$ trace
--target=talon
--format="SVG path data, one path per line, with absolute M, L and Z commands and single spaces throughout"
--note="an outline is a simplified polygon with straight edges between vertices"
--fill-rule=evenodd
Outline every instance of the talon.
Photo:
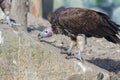
M 68 56 L 66 56 L 65 59 L 69 60 L 71 58 Z
M 84 61 L 84 60 L 79 53 L 77 54 L 74 55 L 74 56 L 77 60 Z
M 72 53 L 68 53 L 68 51 L 66 50 L 61 50 L 61 54 L 68 54 L 68 55 Z
M 70 54 L 72 55 L 69 55 L 64 58 L 69 59 L 70 59 L 74 58 L 74 54 Z

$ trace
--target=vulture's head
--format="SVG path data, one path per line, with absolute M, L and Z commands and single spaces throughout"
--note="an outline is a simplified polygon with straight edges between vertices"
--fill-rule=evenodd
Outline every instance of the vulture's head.
M 49 28 L 46 28 L 41 32 L 38 34 L 38 37 L 39 39 L 44 38 L 51 37 L 53 34 L 52 28 L 51 27 L 47 27 Z

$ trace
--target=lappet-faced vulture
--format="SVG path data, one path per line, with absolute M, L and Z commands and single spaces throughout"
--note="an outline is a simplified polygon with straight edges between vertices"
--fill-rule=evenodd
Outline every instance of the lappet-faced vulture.
M 72 41 L 73 41 L 70 46 L 68 50 L 66 51 L 68 55 L 71 55 L 71 51 L 74 45 L 73 42 L 74 42 L 76 42 L 78 46 L 78 54 L 74 55 L 74 57 L 76 57 L 78 59 L 82 60 L 81 53 L 83 51 L 86 40 L 86 38 L 91 37 L 101 38 L 105 38 L 106 40 L 116 44 L 120 44 L 120 40 L 118 36 L 118 31 L 120 26 L 111 20 L 106 14 L 92 10 L 79 8 L 67 8 L 65 9 L 51 13 L 48 16 L 48 20 L 51 24 L 52 25 L 51 28 L 47 28 L 41 32 L 38 36 L 42 38 L 49 37 L 53 35 L 53 33 L 58 34 L 63 34 L 70 37 Z M 77 36 L 80 36 L 81 40 L 82 41 L 78 41 L 77 39 Z

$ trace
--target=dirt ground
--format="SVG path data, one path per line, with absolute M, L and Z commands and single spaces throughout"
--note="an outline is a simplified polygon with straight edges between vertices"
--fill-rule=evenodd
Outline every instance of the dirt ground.
M 87 43 L 85 47 L 84 52 L 82 54 L 83 58 L 87 61 L 94 64 L 99 67 L 109 71 L 111 76 L 111 80 L 120 80 L 120 45 L 114 44 L 110 42 L 109 42 L 103 38 L 96 38 L 92 37 L 87 39 Z M 64 47 L 68 47 L 70 43 L 70 41 L 71 41 L 69 37 L 62 35 L 54 35 L 53 37 L 42 39 L 45 40 L 41 43 L 48 43 L 47 47 L 48 49 L 50 44 L 51 45 L 55 46 L 55 47 L 60 49 L 61 45 L 63 44 Z M 43 27 L 39 27 L 41 26 L 45 26 L 43 24 L 44 24 L 44 20 L 43 23 L 42 25 L 41 25 L 36 27 L 36 29 L 30 32 L 29 31 L 30 36 L 36 40 L 38 40 L 37 37 L 37 36 L 40 31 L 39 30 Z M 71 52 L 75 53 L 77 50 L 76 48 Z M 66 54 L 62 54 L 60 55 L 64 55 Z M 5 27 L 4 27 L 4 28 L 8 29 Z

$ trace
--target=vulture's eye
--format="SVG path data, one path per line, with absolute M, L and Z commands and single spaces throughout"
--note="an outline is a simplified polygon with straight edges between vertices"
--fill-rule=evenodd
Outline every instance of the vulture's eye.
M 45 33 L 48 33 L 48 31 L 45 31 Z

